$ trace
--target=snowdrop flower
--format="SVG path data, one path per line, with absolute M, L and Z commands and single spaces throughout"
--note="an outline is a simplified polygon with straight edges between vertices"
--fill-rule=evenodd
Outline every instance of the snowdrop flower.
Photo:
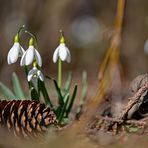
M 38 79 L 38 78 L 42 81 L 44 81 L 44 77 L 42 73 L 39 69 L 36 68 L 38 67 L 33 67 L 29 72 L 27 78 L 28 81 L 30 82 L 33 78 Z
M 39 53 L 35 48 L 33 44 L 34 40 L 33 42 L 33 38 L 31 38 L 29 42 L 29 48 L 26 50 L 21 59 L 20 65 L 22 66 L 26 65 L 27 66 L 33 63 L 34 59 L 41 68 L 42 65 L 42 61 L 41 57 Z
M 65 40 L 62 30 L 60 30 L 61 35 L 60 40 L 60 45 L 56 48 L 54 53 L 53 56 L 53 62 L 56 63 L 58 59 L 58 86 L 60 90 L 62 86 L 62 61 L 67 61 L 69 64 L 71 61 L 71 56 L 70 52 L 65 43 Z
M 29 72 L 27 78 L 28 82 L 30 82 L 30 80 L 33 84 L 36 90 L 38 88 L 37 84 L 38 86 L 38 79 L 41 79 L 39 80 L 44 81 L 44 77 L 42 73 L 39 69 L 36 68 L 38 67 L 33 67 Z
M 60 40 L 60 44 L 55 50 L 53 56 L 53 62 L 56 63 L 59 57 L 62 61 L 67 61 L 69 64 L 71 61 L 71 55 L 69 50 L 65 44 L 65 40 L 63 34 Z
M 25 51 L 24 50 L 20 44 L 19 41 L 19 36 L 18 33 L 15 37 L 13 46 L 11 48 L 8 53 L 7 58 L 8 65 L 9 64 L 15 63 L 18 59 L 20 57 L 24 54 Z

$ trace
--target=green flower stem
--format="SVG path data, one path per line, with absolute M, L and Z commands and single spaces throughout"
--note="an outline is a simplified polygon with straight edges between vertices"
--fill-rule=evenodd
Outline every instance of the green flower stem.
M 16 35 L 15 34 L 14 41 L 15 43 L 19 43 L 20 42 L 20 38 L 22 31 L 26 30 L 25 29 L 25 25 L 21 26 L 23 27 L 20 27 Z
M 31 32 L 27 30 L 25 30 L 25 33 L 27 33 L 33 38 L 30 40 L 33 40 L 31 41 L 33 45 L 34 43 L 32 42 L 34 42 L 33 39 L 35 40 L 36 47 L 38 50 L 38 43 L 36 35 Z
M 26 26 L 24 25 L 20 27 L 18 31 L 19 36 L 22 32 L 23 31 L 24 31 Z
M 61 90 L 62 80 L 62 62 L 60 58 L 58 58 L 58 86 Z

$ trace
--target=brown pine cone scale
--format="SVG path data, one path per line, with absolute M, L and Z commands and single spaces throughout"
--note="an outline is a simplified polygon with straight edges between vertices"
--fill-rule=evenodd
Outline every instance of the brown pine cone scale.
M 14 133 L 14 135 L 24 137 L 32 137 L 37 136 L 41 133 L 43 133 L 47 130 L 50 125 L 56 125 L 57 123 L 56 116 L 52 110 L 48 107 L 44 106 L 46 105 L 35 101 L 25 100 L 14 100 L 10 101 L 2 100 L 4 101 L 0 101 L 0 127 L 6 128 L 8 131 Z

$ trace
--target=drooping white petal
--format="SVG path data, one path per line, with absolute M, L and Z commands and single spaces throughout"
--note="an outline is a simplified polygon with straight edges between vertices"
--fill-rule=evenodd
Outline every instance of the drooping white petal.
M 25 52 L 24 48 L 20 45 L 20 49 L 19 56 L 22 57 L 22 56 Z
M 67 61 L 69 64 L 71 61 L 71 55 L 69 50 L 66 46 L 65 43 L 61 43 L 56 49 L 53 55 L 53 62 L 56 63 L 58 58 L 59 58 L 63 61 Z
M 27 78 L 28 82 L 30 82 L 33 76 L 33 74 L 28 74 Z
M 33 67 L 29 72 L 27 78 L 27 79 L 30 83 L 30 80 L 37 91 L 38 87 L 38 79 L 41 79 L 39 80 L 44 81 L 44 77 L 41 71 L 36 68 L 38 67 Z
M 67 62 L 70 63 L 71 61 L 71 55 L 69 49 L 66 47 L 68 55 L 67 58 Z
M 39 70 L 38 69 L 37 74 L 38 76 L 41 81 L 44 81 L 44 77 L 41 71 Z
M 26 53 L 25 51 L 21 58 L 20 65 L 20 66 L 24 66 L 25 65 L 25 61 Z
M 39 53 L 36 49 L 34 49 L 35 53 L 34 52 L 36 60 L 39 66 L 41 67 L 42 65 L 42 59 Z
M 18 58 L 20 49 L 20 47 L 19 43 L 14 43 L 14 44 L 8 53 L 7 60 L 8 64 L 11 64 L 16 62 Z
M 68 55 L 67 50 L 65 44 L 61 43 L 63 44 L 60 44 L 59 51 L 59 56 L 62 61 L 65 61 L 66 60 Z
M 58 59 L 59 53 L 59 45 L 55 50 L 53 56 L 53 62 L 56 63 Z
M 8 52 L 7 59 L 7 63 L 10 64 L 11 64 L 11 62 L 9 56 L 10 56 Z
M 30 47 L 26 50 L 26 54 L 24 58 L 25 58 L 25 64 L 26 66 L 31 64 L 33 62 L 34 58 L 34 53 L 35 51 L 34 46 L 28 46 Z
M 10 52 L 8 52 L 7 58 L 7 62 L 8 64 L 12 64 L 10 58 Z
M 31 80 L 35 73 L 36 74 L 38 70 L 35 66 L 34 68 L 31 69 L 28 74 L 27 79 L 28 81 L 32 81 Z

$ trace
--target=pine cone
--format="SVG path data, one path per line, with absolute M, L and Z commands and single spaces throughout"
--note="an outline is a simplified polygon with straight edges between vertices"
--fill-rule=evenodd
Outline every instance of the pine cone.
M 4 127 L 5 128 L 10 132 L 14 133 L 14 135 L 24 137 L 35 137 L 39 135 L 40 133 L 44 133 L 49 125 L 56 125 L 57 121 L 56 122 L 56 117 L 54 113 L 50 108 L 45 106 L 46 105 L 35 101 L 25 100 L 15 100 L 9 101 L 3 100 L 5 101 L 0 101 L 0 127 Z

